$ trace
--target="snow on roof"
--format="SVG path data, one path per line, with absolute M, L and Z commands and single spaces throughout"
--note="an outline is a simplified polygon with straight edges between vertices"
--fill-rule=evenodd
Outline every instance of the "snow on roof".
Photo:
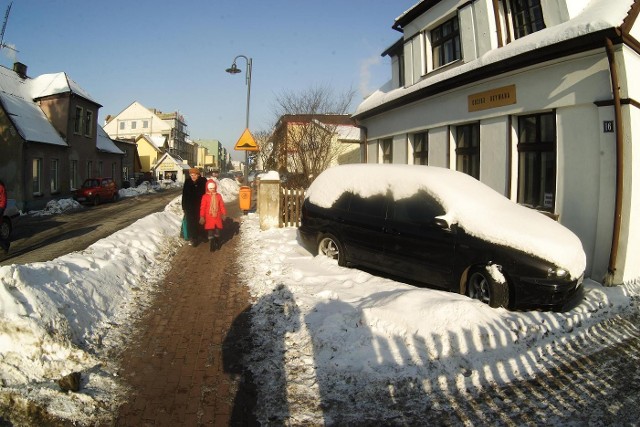
M 97 134 L 96 141 L 97 149 L 100 151 L 119 154 L 124 154 L 124 152 L 117 147 L 113 141 L 107 134 L 101 126 L 97 126 Z
M 348 140 L 359 141 L 361 140 L 360 135 L 360 128 L 354 126 L 340 125 L 336 127 L 336 131 L 339 140 Z
M 68 145 L 58 133 L 38 105 L 29 100 L 4 92 L 0 92 L 0 101 L 4 109 L 12 121 L 21 137 L 28 141 L 64 146 Z
M 61 73 L 48 74 L 44 74 L 29 80 L 31 98 L 35 99 L 47 96 L 64 93 L 71 92 L 99 105 L 91 96 L 74 81 L 68 77 L 66 73 L 60 72 Z
M 442 204 L 446 213 L 443 218 L 450 224 L 458 224 L 469 234 L 492 243 L 511 247 L 533 255 L 567 269 L 575 279 L 585 271 L 586 257 L 580 239 L 567 228 L 539 212 L 515 203 L 469 175 L 445 168 L 418 165 L 364 164 L 334 166 L 320 174 L 313 182 L 307 192 L 308 201 L 328 209 L 345 191 L 365 197 L 390 193 L 395 200 L 410 197 L 420 191 L 424 191 Z
M 407 88 L 398 88 L 391 90 L 388 84 L 379 89 L 363 101 L 357 108 L 354 116 L 356 116 L 413 92 L 434 84 L 483 67 L 495 63 L 509 59 L 518 55 L 582 36 L 611 28 L 619 27 L 627 16 L 635 0 L 618 0 L 614 2 L 607 0 L 593 0 L 574 18 L 561 24 L 546 28 L 516 40 L 501 48 L 491 50 L 479 58 L 459 66 L 425 78 L 419 82 Z

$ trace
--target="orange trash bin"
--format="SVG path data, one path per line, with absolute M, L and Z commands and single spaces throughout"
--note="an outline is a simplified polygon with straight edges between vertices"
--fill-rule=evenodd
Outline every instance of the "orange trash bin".
M 246 211 L 250 210 L 251 206 L 251 188 L 248 186 L 241 186 L 239 190 L 239 206 L 240 210 Z

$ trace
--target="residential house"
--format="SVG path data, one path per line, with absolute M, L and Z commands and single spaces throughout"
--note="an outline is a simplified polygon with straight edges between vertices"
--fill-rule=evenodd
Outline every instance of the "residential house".
M 136 139 L 142 134 L 154 137 L 166 137 L 168 151 L 171 155 L 179 157 L 185 160 L 190 164 L 195 164 L 195 153 L 192 145 L 187 142 L 188 137 L 187 126 L 183 117 L 179 112 L 164 113 L 156 109 L 149 109 L 135 101 L 115 116 L 107 116 L 104 128 L 111 138 L 118 139 Z
M 33 78 L 27 76 L 27 66 L 16 62 L 12 70 L 0 66 L 0 132 L 3 136 L 0 146 L 0 177 L 6 184 L 9 198 L 15 199 L 19 208 L 24 211 L 42 209 L 49 200 L 70 197 L 73 190 L 81 185 L 84 179 L 105 174 L 112 175 L 120 185 L 123 153 L 109 138 L 105 138 L 97 121 L 100 104 L 96 101 L 64 72 L 43 75 Z
M 134 138 L 141 164 L 141 172 L 144 173 L 153 172 L 158 161 L 165 153 L 169 152 L 168 137 L 163 135 L 157 135 L 141 134 Z
M 210 171 L 216 169 L 222 172 L 227 172 L 227 164 L 226 160 L 228 157 L 227 149 L 222 144 L 219 140 L 209 140 L 199 139 L 194 141 L 199 149 L 199 153 L 198 164 L 201 164 L 205 171 Z
M 364 153 L 360 129 L 348 114 L 287 114 L 280 117 L 275 127 L 272 138 L 278 171 L 306 175 L 316 175 L 332 165 L 348 163 L 361 163 L 364 159 Z
M 640 215 L 640 174 L 634 169 L 640 166 L 640 124 L 640 26 L 636 22 L 640 7 L 640 0 L 527 0 L 422 0 L 396 18 L 392 26 L 402 37 L 382 54 L 391 58 L 391 81 L 361 102 L 353 116 L 366 131 L 366 160 L 370 163 L 407 163 L 440 166 L 466 172 L 515 201 L 556 219 L 579 235 L 588 258 L 587 275 L 598 281 L 616 284 L 640 278 L 640 230 L 632 220 Z

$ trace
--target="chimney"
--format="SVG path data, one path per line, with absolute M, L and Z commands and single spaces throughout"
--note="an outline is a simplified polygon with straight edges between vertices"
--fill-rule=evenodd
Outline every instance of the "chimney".
M 15 62 L 13 66 L 13 71 L 17 73 L 24 80 L 27 76 L 27 66 L 24 64 L 19 62 Z

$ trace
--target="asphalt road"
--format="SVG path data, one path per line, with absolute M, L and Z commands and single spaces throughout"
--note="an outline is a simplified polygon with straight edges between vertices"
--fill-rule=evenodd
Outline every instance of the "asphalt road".
M 110 235 L 115 231 L 119 230 L 152 213 L 162 211 L 169 202 L 181 194 L 181 188 L 174 188 L 155 193 L 121 199 L 114 203 L 106 203 L 96 206 L 87 206 L 67 213 L 48 216 L 36 216 L 26 215 L 17 219 L 14 226 L 10 251 L 7 255 L 0 253 L 0 265 L 21 264 L 48 261 L 71 252 L 83 250 L 97 241 Z

